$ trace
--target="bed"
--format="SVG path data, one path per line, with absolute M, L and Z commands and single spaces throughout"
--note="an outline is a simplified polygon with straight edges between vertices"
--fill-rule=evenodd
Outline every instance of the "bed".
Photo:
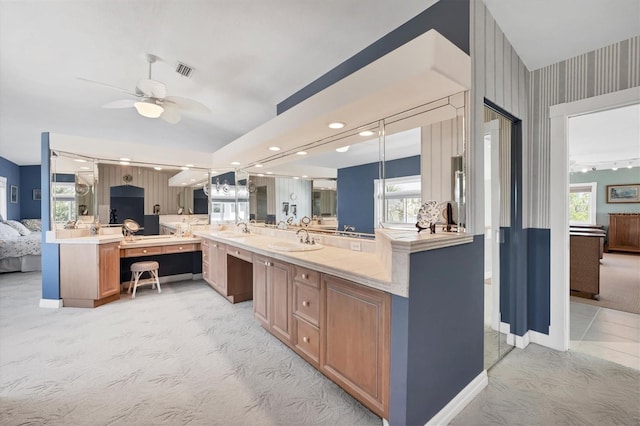
M 41 270 L 41 258 L 42 236 L 40 229 L 40 221 L 36 219 L 26 219 L 22 223 L 15 221 L 0 222 L 0 273 L 11 272 L 22 272 L 37 271 Z

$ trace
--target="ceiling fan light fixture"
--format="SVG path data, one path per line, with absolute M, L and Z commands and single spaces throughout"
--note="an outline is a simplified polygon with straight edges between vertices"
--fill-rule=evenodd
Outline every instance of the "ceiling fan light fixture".
M 156 103 L 149 101 L 140 101 L 133 104 L 139 114 L 145 117 L 150 118 L 158 118 L 164 112 L 164 108 Z

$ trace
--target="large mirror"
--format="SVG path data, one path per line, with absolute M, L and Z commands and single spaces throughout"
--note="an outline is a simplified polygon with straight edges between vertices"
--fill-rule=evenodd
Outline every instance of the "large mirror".
M 370 234 L 378 227 L 393 227 L 414 229 L 421 206 L 428 200 L 437 201 L 442 214 L 439 223 L 456 222 L 449 230 L 460 231 L 464 229 L 464 187 L 465 93 L 460 93 L 407 111 L 334 137 L 301 145 L 300 149 L 271 161 L 264 161 L 259 169 L 249 167 L 250 179 L 255 191 L 250 195 L 250 210 L 252 218 L 268 223 L 291 222 L 295 224 L 304 216 L 309 216 L 314 224 L 341 232 L 345 230 Z M 292 206 L 297 207 L 294 216 Z
M 63 152 L 54 152 L 51 160 L 52 166 L 51 183 L 52 222 L 57 228 L 70 227 L 81 227 L 97 221 L 103 226 L 120 226 L 125 219 L 132 219 L 140 224 L 142 232 L 146 235 L 159 234 L 162 226 L 185 222 L 208 222 L 208 198 L 203 189 L 210 176 L 207 169 L 162 165 L 153 165 L 89 158 Z

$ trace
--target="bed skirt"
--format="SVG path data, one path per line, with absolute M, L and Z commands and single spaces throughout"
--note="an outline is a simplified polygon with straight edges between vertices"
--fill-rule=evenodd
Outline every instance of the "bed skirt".
M 0 259 L 0 273 L 7 272 L 22 272 L 41 271 L 41 255 L 26 255 L 21 257 Z

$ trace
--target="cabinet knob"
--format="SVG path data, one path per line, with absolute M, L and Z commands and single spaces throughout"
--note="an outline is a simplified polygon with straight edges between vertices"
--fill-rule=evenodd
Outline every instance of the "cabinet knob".
M 145 249 L 144 248 L 143 253 L 147 253 L 147 250 Z
M 218 247 L 218 244 L 213 244 L 213 247 Z
M 303 338 L 303 342 L 308 343 L 310 342 L 310 338 L 305 336 Z
M 310 306 L 310 302 L 306 301 L 302 301 L 302 305 L 306 307 Z
M 240 253 L 240 252 L 236 250 L 235 252 L 238 256 Z
M 302 274 L 302 279 L 307 279 L 308 278 L 307 274 L 302 273 L 304 274 Z

